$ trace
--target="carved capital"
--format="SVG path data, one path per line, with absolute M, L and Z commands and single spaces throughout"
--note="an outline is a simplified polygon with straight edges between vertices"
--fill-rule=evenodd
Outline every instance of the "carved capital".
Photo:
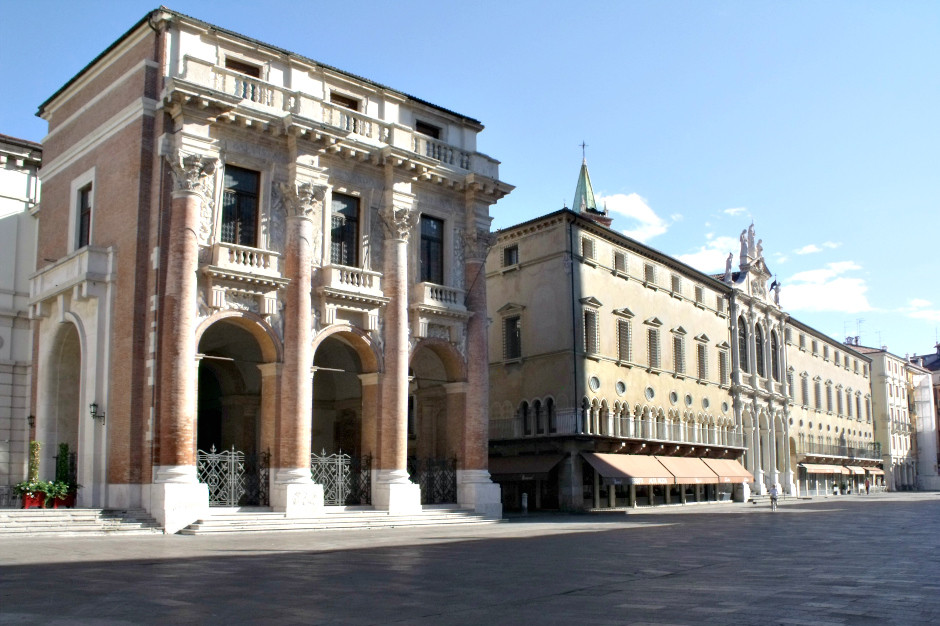
M 419 218 L 419 213 L 411 208 L 405 207 L 397 207 L 393 204 L 389 204 L 379 212 L 388 230 L 389 236 L 393 239 L 399 239 L 407 241 Z
M 166 159 L 171 169 L 174 181 L 174 190 L 195 192 L 208 197 L 206 186 L 207 179 L 214 174 L 218 166 L 218 159 L 198 154 L 188 154 L 178 151 L 174 154 L 166 155 Z
M 322 206 L 327 188 L 323 185 L 318 185 L 308 182 L 299 184 L 280 183 L 279 187 L 290 216 L 312 218 L 315 213 Z
M 465 250 L 467 259 L 480 260 L 485 259 L 490 249 L 496 244 L 497 236 L 488 230 L 482 229 L 477 229 L 476 231 L 470 232 L 465 236 L 464 241 Z

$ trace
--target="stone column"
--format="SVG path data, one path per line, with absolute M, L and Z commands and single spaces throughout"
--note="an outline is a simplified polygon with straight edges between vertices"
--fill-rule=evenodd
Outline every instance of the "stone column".
M 165 264 L 165 284 L 161 306 L 160 369 L 158 431 L 159 454 L 151 491 L 151 512 L 167 533 L 174 533 L 208 513 L 208 487 L 196 481 L 195 428 L 197 411 L 195 320 L 197 305 L 198 240 L 200 208 L 206 196 L 205 182 L 216 170 L 216 159 L 177 152 L 167 158 L 174 181 L 170 211 L 170 223 L 162 256 Z
M 261 376 L 261 396 L 259 434 L 259 455 L 268 451 L 271 455 L 269 462 L 269 468 L 279 467 L 276 456 L 276 443 L 280 437 L 277 431 L 277 416 L 279 412 L 279 379 L 282 367 L 281 363 L 265 363 L 258 365 Z
M 286 291 L 284 315 L 284 362 L 282 370 L 278 424 L 277 457 L 271 493 L 272 510 L 283 512 L 292 517 L 316 515 L 322 513 L 324 504 L 323 487 L 312 482 L 310 467 L 312 405 L 312 329 L 311 272 L 314 231 L 312 217 L 325 195 L 325 187 L 306 183 L 297 183 L 296 178 L 293 184 L 281 184 L 281 191 L 288 211 L 284 274 L 291 280 Z
M 381 413 L 379 387 L 379 375 L 376 373 L 358 374 L 361 386 L 361 437 L 360 444 L 362 457 L 370 456 L 374 458 L 378 451 L 377 430 L 378 420 Z
M 408 241 L 418 217 L 415 207 L 415 199 L 408 184 L 393 185 L 390 180 L 381 209 L 387 236 L 384 247 L 384 265 L 383 292 L 390 300 L 385 309 L 384 322 L 384 342 L 385 372 L 382 378 L 382 415 L 379 425 L 378 440 L 380 445 L 373 485 L 373 504 L 376 509 L 387 510 L 391 513 L 407 514 L 421 510 L 420 487 L 409 480 L 407 469 L 407 425 L 409 344 L 408 339 Z
M 488 469 L 488 431 L 489 375 L 487 329 L 487 313 L 485 275 L 485 262 L 488 251 L 494 242 L 494 236 L 486 229 L 468 230 L 465 245 L 465 284 L 467 288 L 467 306 L 470 316 L 466 328 L 467 384 L 463 434 L 463 452 L 457 473 L 458 504 L 465 508 L 473 508 L 476 513 L 496 518 L 502 517 L 501 493 L 499 485 L 492 482 Z

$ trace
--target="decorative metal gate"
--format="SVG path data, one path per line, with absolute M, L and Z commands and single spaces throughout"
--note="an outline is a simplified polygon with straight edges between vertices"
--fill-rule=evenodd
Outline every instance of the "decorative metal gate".
M 320 454 L 311 453 L 311 475 L 314 482 L 320 484 L 324 487 L 324 503 L 331 506 L 363 504 L 371 504 L 371 456 L 353 458 L 341 452 L 327 455 L 323 449 Z
M 270 454 L 266 452 L 256 455 L 249 455 L 234 448 L 217 452 L 213 444 L 209 452 L 197 450 L 197 476 L 199 481 L 208 485 L 210 506 L 265 506 L 269 504 L 269 496 L 268 491 Z
M 421 504 L 431 504 L 455 503 L 457 499 L 456 476 L 456 458 L 448 459 L 418 459 L 410 456 L 407 463 L 409 476 L 412 481 L 421 487 Z

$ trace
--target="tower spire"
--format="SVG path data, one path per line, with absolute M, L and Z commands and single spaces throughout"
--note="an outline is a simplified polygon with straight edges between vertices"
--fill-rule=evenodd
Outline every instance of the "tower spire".
M 582 162 L 575 193 L 572 209 L 604 225 L 609 227 L 613 220 L 607 217 L 607 212 L 606 207 L 602 210 L 598 208 L 588 170 L 586 160 L 585 151 L 587 144 L 582 141 Z

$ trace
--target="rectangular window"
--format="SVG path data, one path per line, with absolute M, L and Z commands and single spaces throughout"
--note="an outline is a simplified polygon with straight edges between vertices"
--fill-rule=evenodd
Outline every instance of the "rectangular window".
M 787 372 L 787 380 L 788 394 L 791 401 L 795 401 L 794 377 L 792 372 Z
M 704 300 L 704 289 L 700 286 L 696 286 L 694 290 L 695 302 L 698 304 L 703 304 Z
M 261 69 L 260 67 L 231 58 L 225 58 L 225 68 L 249 76 L 261 79 Z
M 806 344 L 806 337 L 805 335 L 801 333 L 799 337 L 799 347 L 801 350 L 805 350 Z
M 586 237 L 581 239 L 581 254 L 584 259 L 594 259 L 594 241 L 591 239 Z
M 329 99 L 331 103 L 355 111 L 359 111 L 360 102 L 356 99 L 339 93 L 334 91 L 331 91 Z
M 681 278 L 677 275 L 671 275 L 671 283 L 672 293 L 677 294 L 681 294 Z
M 834 351 L 834 363 L 837 367 L 841 365 L 841 357 L 840 353 L 838 350 Z
M 504 326 L 504 359 L 516 359 L 521 358 L 521 321 L 519 316 L 506 317 L 503 322 Z
M 829 346 L 824 346 L 823 349 L 823 356 L 824 360 L 828 361 L 830 357 L 830 353 Z
M 826 391 L 826 408 L 827 412 L 832 413 L 833 411 L 833 391 L 831 386 L 827 384 Z
M 631 322 L 627 320 L 618 320 L 618 357 L 620 361 L 627 362 L 632 361 L 632 333 Z
M 77 248 L 81 248 L 90 245 L 91 211 L 92 184 L 89 184 L 79 189 L 77 202 L 78 208 Z
M 614 269 L 619 272 L 626 273 L 627 269 L 626 260 L 626 256 L 624 253 L 615 251 L 613 257 L 614 255 Z
M 659 335 L 659 330 L 655 328 L 648 328 L 648 363 L 650 368 L 657 368 L 655 369 L 661 368 Z
M 729 373 L 729 363 L 728 365 L 729 356 L 727 350 L 719 350 L 719 376 L 720 384 L 725 385 L 730 384 Z
M 846 395 L 846 415 L 848 419 L 852 419 L 853 415 L 853 402 L 851 390 L 849 390 Z
M 597 354 L 599 352 L 598 339 L 597 316 L 596 311 L 586 310 L 583 315 L 585 352 Z
M 260 184 L 260 173 L 258 172 L 226 164 L 224 171 L 224 185 L 222 205 L 222 221 L 220 239 L 224 242 L 249 247 L 257 247 L 258 199 Z
M 435 139 L 441 139 L 441 129 L 438 127 L 428 123 L 416 119 L 414 130 L 417 132 Z
M 716 305 L 718 313 L 725 313 L 727 306 L 727 302 L 724 297 L 720 295 L 716 297 Z
M 654 284 L 656 279 L 656 275 L 655 266 L 648 264 L 644 264 L 644 279 L 647 283 Z
M 707 347 L 703 344 L 697 344 L 697 354 L 698 380 L 706 380 L 708 376 L 707 365 Z
M 818 343 L 816 340 L 812 340 L 812 354 L 817 356 L 819 352 L 818 347 Z
M 674 371 L 678 374 L 684 374 L 686 370 L 685 361 L 684 338 L 678 335 L 673 337 L 674 357 Z
M 822 408 L 822 389 L 821 382 L 817 380 L 814 385 L 815 408 L 819 412 Z
M 332 195 L 331 264 L 352 267 L 358 267 L 359 230 L 359 199 L 353 196 L 336 193 Z
M 421 240 L 420 244 L 421 266 L 421 282 L 427 282 L 435 284 L 444 284 L 444 265 L 443 242 L 444 224 L 443 220 L 427 216 L 421 216 Z
M 843 403 L 843 394 L 842 390 L 838 389 L 836 391 L 836 398 L 837 413 L 840 417 L 844 414 Z
M 509 247 L 504 248 L 503 253 L 503 267 L 517 265 L 519 262 L 519 253 L 517 244 Z
M 809 382 L 808 377 L 802 375 L 801 382 L 801 388 L 802 402 L 803 406 L 808 407 L 810 403 L 809 396 Z

